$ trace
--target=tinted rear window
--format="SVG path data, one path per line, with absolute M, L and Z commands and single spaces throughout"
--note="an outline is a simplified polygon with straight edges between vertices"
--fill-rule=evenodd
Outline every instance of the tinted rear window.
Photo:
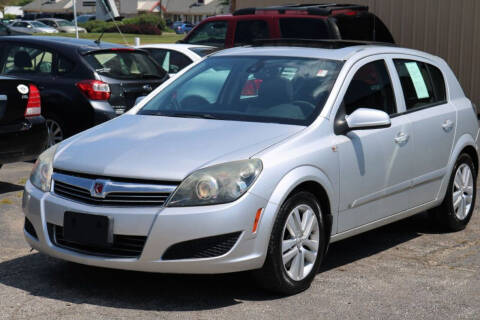
M 311 39 L 327 39 L 331 38 L 326 20 L 325 19 L 293 18 L 281 18 L 280 21 L 280 27 L 282 38 L 288 38 Z
M 353 16 L 347 15 L 339 15 L 332 18 L 338 29 L 341 39 L 352 40 L 375 41 L 391 43 L 395 42 L 390 32 L 380 19 L 371 13 L 359 13 Z
M 165 75 L 165 71 L 150 59 L 147 54 L 141 52 L 129 51 L 113 51 L 104 51 L 91 53 L 85 56 L 86 61 L 94 68 L 97 73 L 113 78 L 124 79 L 156 79 L 154 78 L 162 79 Z
M 270 35 L 269 29 L 267 21 L 263 20 L 245 20 L 243 21 L 238 21 L 236 27 L 234 44 L 239 45 L 252 44 L 254 40 L 259 39 L 269 39 Z

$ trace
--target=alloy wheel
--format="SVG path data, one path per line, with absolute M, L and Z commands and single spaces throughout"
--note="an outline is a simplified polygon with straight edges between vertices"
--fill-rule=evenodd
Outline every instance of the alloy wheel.
M 302 280 L 308 276 L 312 270 L 318 254 L 320 233 L 318 220 L 312 208 L 305 204 L 301 204 L 293 209 L 286 220 L 283 230 L 282 243 L 282 255 L 283 265 L 288 276 L 293 280 L 298 281 Z
M 474 194 L 474 187 L 473 174 L 471 169 L 468 165 L 464 163 L 458 167 L 454 177 L 453 190 L 453 197 L 452 201 L 454 210 L 456 217 L 460 220 L 464 220 L 468 215 L 470 211 Z
M 64 139 L 63 132 L 63 131 L 59 123 L 52 119 L 47 119 L 46 122 L 47 127 L 48 131 L 48 147 L 50 147 L 60 142 Z

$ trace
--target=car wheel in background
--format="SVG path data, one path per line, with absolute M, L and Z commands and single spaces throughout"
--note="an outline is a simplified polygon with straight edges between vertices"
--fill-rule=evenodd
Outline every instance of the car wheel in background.
M 288 198 L 282 206 L 274 224 L 265 263 L 262 269 L 254 271 L 254 275 L 261 286 L 269 290 L 288 295 L 295 294 L 305 290 L 309 287 L 315 276 L 323 259 L 325 248 L 324 222 L 322 216 L 320 204 L 313 194 L 301 191 Z
M 52 114 L 53 115 L 48 115 L 44 118 L 46 118 L 46 123 L 48 131 L 48 141 L 47 148 L 52 146 L 62 141 L 65 137 L 65 132 L 63 122 L 56 116 Z
M 461 154 L 457 160 L 452 173 L 445 198 L 440 206 L 432 210 L 433 216 L 436 221 L 443 230 L 450 231 L 458 231 L 464 229 L 470 220 L 474 210 L 476 197 L 476 183 L 477 173 L 471 157 L 467 154 Z

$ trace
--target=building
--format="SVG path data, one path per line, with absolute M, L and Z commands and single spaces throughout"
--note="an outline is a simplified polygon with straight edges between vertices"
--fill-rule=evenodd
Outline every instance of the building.
M 471 99 L 480 107 L 480 0 L 347 0 L 331 1 L 341 3 L 348 3 L 368 5 L 371 11 L 378 15 L 390 29 L 397 43 L 403 46 L 423 50 L 439 56 L 445 59 L 453 69 L 459 79 L 466 94 Z M 249 7 L 260 7 L 290 3 L 326 3 L 330 1 L 306 0 L 233 0 L 232 4 L 237 9 Z

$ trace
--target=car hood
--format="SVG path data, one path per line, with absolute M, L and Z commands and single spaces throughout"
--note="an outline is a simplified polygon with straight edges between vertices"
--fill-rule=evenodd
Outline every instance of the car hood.
M 236 160 L 246 159 L 272 145 L 304 129 L 300 126 L 265 123 L 166 117 L 135 115 L 127 114 L 79 134 L 63 142 L 57 150 L 54 161 L 54 168 L 57 169 L 101 176 L 174 181 L 180 181 L 193 171 L 204 166 Z

